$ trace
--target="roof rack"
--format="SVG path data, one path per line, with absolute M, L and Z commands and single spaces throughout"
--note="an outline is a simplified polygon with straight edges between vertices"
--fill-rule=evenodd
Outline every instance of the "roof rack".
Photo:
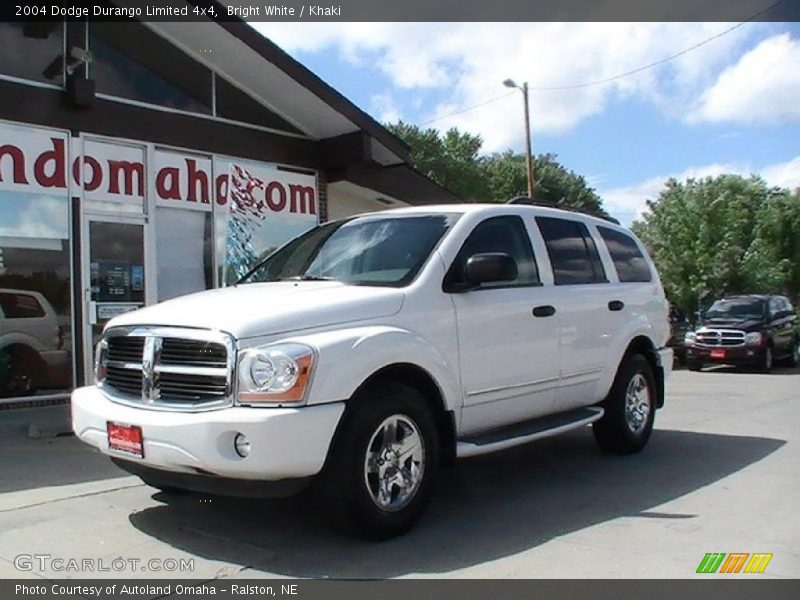
M 544 200 L 540 200 L 526 196 L 516 196 L 507 201 L 506 204 L 517 205 L 527 205 L 553 208 L 570 212 L 574 212 L 578 214 L 589 214 L 576 210 L 558 206 L 556 203 Z M 609 216 L 588 215 L 602 219 L 620 226 L 620 222 L 616 218 Z

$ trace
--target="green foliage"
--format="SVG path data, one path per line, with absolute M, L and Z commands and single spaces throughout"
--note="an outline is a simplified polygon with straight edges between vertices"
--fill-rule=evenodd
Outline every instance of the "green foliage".
M 417 126 L 401 122 L 385 126 L 412 148 L 412 165 L 436 182 L 451 190 L 466 201 L 485 202 L 504 202 L 514 197 L 527 194 L 527 179 L 524 156 L 510 151 L 480 156 L 482 141 L 480 137 L 453 128 L 442 134 L 434 128 L 422 129 Z M 608 214 L 602 209 L 602 199 L 587 183 L 584 178 L 560 165 L 552 153 L 534 156 L 534 167 L 535 195 L 537 199 L 551 202 L 560 207 L 589 213 L 604 217 Z
M 463 199 L 471 201 L 485 198 L 487 190 L 478 166 L 479 160 L 478 155 L 483 142 L 480 136 L 473 135 L 453 128 L 442 134 L 437 130 L 432 128 L 424 129 L 401 121 L 396 124 L 387 125 L 388 129 L 407 143 L 412 149 L 412 165 L 434 181 L 449 189 Z
M 736 175 L 724 175 L 716 177 L 682 182 L 670 180 L 656 201 L 648 203 L 650 210 L 632 228 L 648 247 L 656 264 L 668 295 L 673 302 L 689 313 L 695 309 L 699 300 L 714 298 L 733 293 L 786 292 L 795 300 L 800 291 L 797 258 L 800 247 L 800 198 L 783 190 L 771 188 L 759 177 L 744 178 Z

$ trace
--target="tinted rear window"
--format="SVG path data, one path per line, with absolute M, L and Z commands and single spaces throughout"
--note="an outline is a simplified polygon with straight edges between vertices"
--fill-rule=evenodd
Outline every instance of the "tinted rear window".
M 0 307 L 6 318 L 12 319 L 19 318 L 38 318 L 46 316 L 44 310 L 36 298 L 28 294 L 6 293 L 0 293 Z
M 648 282 L 652 280 L 652 275 L 646 260 L 633 238 L 619 231 L 604 227 L 597 227 L 598 230 L 608 249 L 618 274 L 619 282 Z
M 537 217 L 536 221 L 544 239 L 553 270 L 555 285 L 562 285 L 596 283 L 606 282 L 605 275 L 595 244 L 584 224 L 576 221 L 547 217 Z

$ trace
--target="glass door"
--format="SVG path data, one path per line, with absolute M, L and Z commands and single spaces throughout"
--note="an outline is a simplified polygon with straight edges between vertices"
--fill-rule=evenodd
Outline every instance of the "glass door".
M 116 316 L 143 307 L 146 301 L 145 256 L 145 239 L 144 222 L 133 219 L 88 216 L 85 230 L 88 253 L 83 254 L 89 259 L 85 261 L 86 300 L 87 310 L 85 346 L 86 350 L 87 380 L 91 380 L 94 349 L 108 320 Z

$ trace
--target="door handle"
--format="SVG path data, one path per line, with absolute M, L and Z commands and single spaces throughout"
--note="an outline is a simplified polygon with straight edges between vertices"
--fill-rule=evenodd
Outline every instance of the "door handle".
M 613 300 L 608 303 L 608 309 L 611 311 L 621 311 L 624 307 L 624 302 L 623 302 L 619 300 Z
M 555 307 L 548 305 L 544 305 L 533 308 L 532 313 L 534 317 L 548 317 L 554 315 L 556 311 Z

